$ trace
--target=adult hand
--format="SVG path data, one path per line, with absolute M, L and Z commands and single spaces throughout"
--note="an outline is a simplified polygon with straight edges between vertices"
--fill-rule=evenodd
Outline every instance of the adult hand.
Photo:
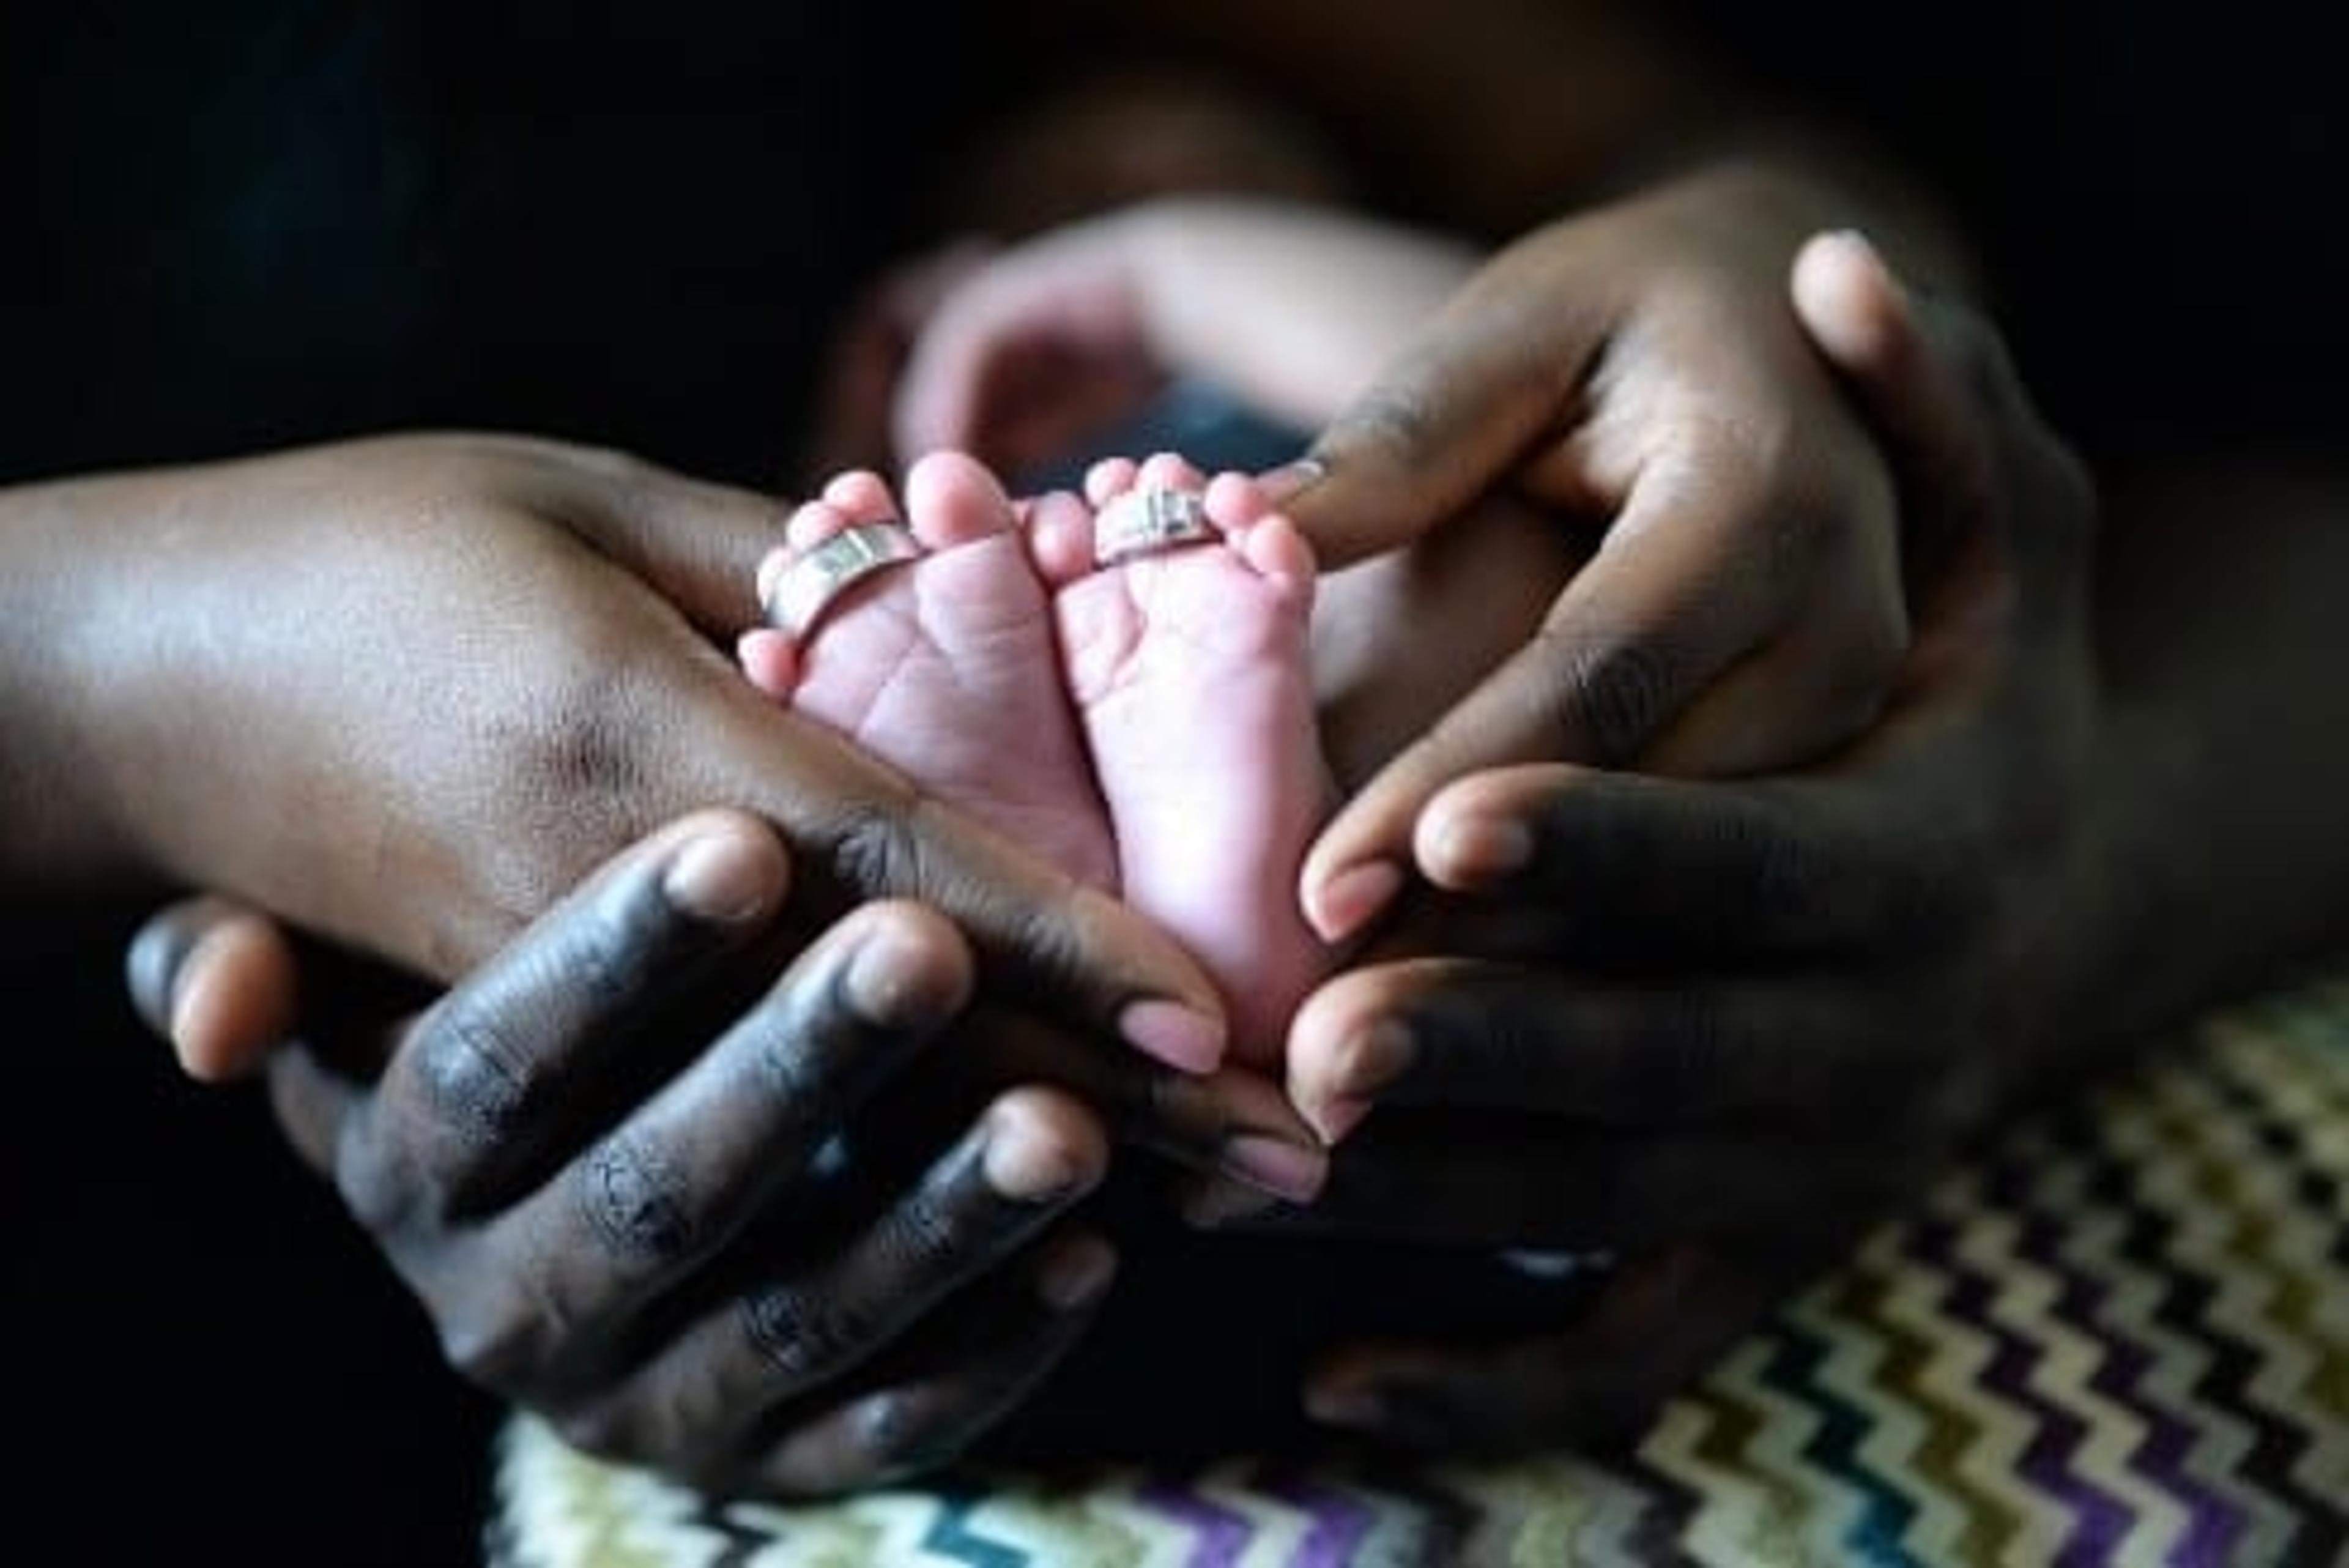
M 1496 493 L 1521 497 L 1598 548 L 1566 582 L 1530 638 L 1346 805 L 1312 850 L 1301 881 L 1307 913 L 1332 940 L 1361 932 L 1399 888 L 1414 823 L 1441 787 L 1475 770 L 1542 760 L 1643 767 L 1681 775 L 1733 775 L 1810 760 L 1856 736 L 1878 715 L 1910 645 L 1892 469 L 1786 306 L 1785 272 L 1804 235 L 1851 219 L 1846 198 L 1804 177 L 1742 166 L 1705 172 L 1536 232 L 1499 254 L 1444 307 L 1317 442 L 1285 504 L 1327 563 L 1339 566 L 1428 537 Z
M 1017 846 L 923 798 L 915 785 L 822 727 L 777 711 L 736 674 L 724 645 L 757 619 L 752 575 L 781 523 L 774 503 L 602 452 L 532 441 L 440 435 L 379 439 L 216 466 L 74 481 L 0 494 L 0 652 L 17 731 L 0 778 L 0 867 L 14 887 L 186 884 L 215 889 L 410 970 L 445 981 L 467 971 L 604 858 L 655 824 L 702 805 L 739 805 L 780 825 L 802 856 L 805 912 L 893 895 L 930 904 L 968 933 L 1006 989 L 1194 1069 L 1211 1065 L 1220 1050 L 1220 1010 L 1210 982 L 1171 941 L 1104 895 L 1075 886 Z
M 1992 333 L 1975 317 L 1901 292 L 1862 242 L 1821 238 L 1802 252 L 1792 290 L 1801 319 L 1893 453 L 1904 502 L 1949 554 L 1920 594 L 1917 628 L 1886 711 L 1865 735 L 1816 766 L 1757 780 L 1699 782 L 1540 762 L 1481 770 L 1438 790 L 1415 824 L 1414 863 L 1439 892 L 1405 912 L 1379 951 L 1308 1001 L 1289 1042 L 1294 1095 L 1340 1146 L 1325 1194 L 1295 1222 L 1497 1246 L 1611 1251 L 1628 1260 L 1587 1318 L 1551 1339 L 1497 1346 L 1365 1345 L 1343 1349 L 1320 1370 L 1309 1401 L 1325 1417 L 1447 1448 L 1620 1433 L 1694 1374 L 1784 1292 L 1848 1245 L 2033 1075 L 2076 1065 L 2093 1033 L 2062 1027 L 2060 999 L 2124 921 L 2131 890 L 2114 872 L 2088 773 L 2103 724 L 2089 636 L 2088 569 L 2095 500 L 2082 467 L 2035 415 Z
M 425 1306 L 458 1369 L 551 1422 L 574 1444 L 720 1490 L 801 1495 L 865 1486 L 952 1458 L 1014 1406 L 1081 1334 L 1112 1275 L 1114 1252 L 1068 1214 L 1104 1172 L 1112 1136 L 1182 1126 L 1204 1146 L 1228 1131 L 1206 1087 L 1118 1053 L 1075 1054 L 1094 1068 L 1077 1096 L 1030 1081 L 998 1050 L 1027 1025 L 974 1009 L 975 957 L 949 923 L 917 905 L 883 901 L 854 909 L 794 954 L 776 942 L 790 866 L 770 829 L 734 813 L 703 813 L 664 828 L 617 857 L 436 1002 L 390 1021 L 349 1012 L 270 1060 L 274 1106 L 295 1146 L 336 1188 Z M 219 901 L 181 906 L 142 935 L 133 989 L 150 1016 L 175 1016 L 174 997 L 221 979 L 206 943 L 266 941 L 274 929 Z

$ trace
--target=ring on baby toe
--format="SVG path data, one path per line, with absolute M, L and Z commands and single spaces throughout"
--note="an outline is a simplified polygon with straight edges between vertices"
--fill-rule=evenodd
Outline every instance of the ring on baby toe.
M 1195 492 L 1146 484 L 1120 494 L 1099 511 L 1093 524 L 1093 560 L 1097 566 L 1108 566 L 1124 559 L 1180 545 L 1215 540 L 1218 534 L 1207 518 L 1204 498 Z
M 770 624 L 788 633 L 795 641 L 803 640 L 827 609 L 854 585 L 887 567 L 917 560 L 925 553 L 917 539 L 904 524 L 895 522 L 878 522 L 851 525 L 808 550 L 776 577 L 761 604 Z

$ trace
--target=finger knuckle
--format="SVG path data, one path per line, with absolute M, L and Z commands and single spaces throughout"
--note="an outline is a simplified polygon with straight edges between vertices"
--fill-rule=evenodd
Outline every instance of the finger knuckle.
M 936 1402 L 909 1390 L 890 1389 L 866 1397 L 844 1411 L 843 1435 L 852 1463 L 878 1480 L 898 1480 L 943 1466 L 959 1456 L 968 1442 L 938 1409 Z
M 688 1185 L 680 1171 L 641 1138 L 619 1132 L 599 1142 L 576 1168 L 576 1197 L 591 1230 L 615 1256 L 630 1264 L 656 1266 L 673 1262 L 694 1252 L 699 1237 Z
M 848 888 L 862 897 L 918 896 L 926 886 L 927 855 L 905 802 L 860 801 L 847 806 L 826 826 L 823 844 L 837 875 Z
M 958 1175 L 951 1191 L 924 1190 L 899 1206 L 883 1221 L 875 1243 L 897 1268 L 909 1271 L 931 1268 L 962 1254 L 975 1241 L 974 1226 L 968 1222 L 968 1210 L 982 1204 L 991 1208 L 1000 1202 L 985 1185 L 975 1158 L 968 1179 Z
M 1384 382 L 1361 395 L 1315 455 L 1335 462 L 1363 452 L 1374 453 L 1401 469 L 1411 472 L 1428 466 L 1439 458 L 1439 423 L 1423 391 L 1407 379 Z
M 517 1021 L 492 1003 L 458 996 L 429 1019 L 414 1045 L 422 1093 L 436 1116 L 467 1141 L 477 1145 L 499 1141 L 512 1131 L 532 1099 L 533 1057 Z
M 752 1293 L 741 1301 L 742 1327 L 752 1348 L 787 1388 L 802 1388 L 828 1377 L 858 1359 L 874 1339 L 875 1326 L 867 1314 L 833 1293 L 802 1285 L 778 1285 Z
M 749 1081 L 775 1120 L 775 1137 L 784 1147 L 802 1147 L 819 1140 L 824 1130 L 836 1126 L 844 1108 L 845 1092 L 828 1064 L 820 1039 L 827 1027 L 805 1008 L 791 1009 L 759 1038 L 750 1058 Z
M 1678 659 L 1659 639 L 1641 637 L 1578 638 L 1546 632 L 1554 675 L 1543 691 L 1548 726 L 1566 742 L 1568 758 L 1609 765 L 1630 761 L 1671 716 L 1679 689 Z

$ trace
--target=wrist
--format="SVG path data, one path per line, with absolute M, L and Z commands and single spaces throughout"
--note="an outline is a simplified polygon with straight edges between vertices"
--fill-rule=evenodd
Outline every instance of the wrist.
M 114 773 L 111 715 L 117 704 L 109 676 L 128 662 L 96 656 L 99 623 L 140 594 L 122 542 L 114 480 L 66 480 L 0 492 L 0 711 L 7 714 L 8 743 L 0 752 L 0 887 L 38 897 L 98 889 L 129 874 L 129 860 L 108 804 Z

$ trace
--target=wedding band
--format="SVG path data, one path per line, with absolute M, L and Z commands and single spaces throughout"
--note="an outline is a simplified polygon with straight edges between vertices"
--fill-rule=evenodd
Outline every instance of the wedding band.
M 1218 534 L 1207 519 L 1203 497 L 1195 492 L 1150 485 L 1124 492 L 1102 509 L 1094 521 L 1093 556 L 1095 566 L 1105 566 L 1130 557 L 1187 544 L 1215 540 Z
M 900 523 L 882 522 L 853 525 L 823 541 L 790 566 L 777 577 L 762 606 L 770 624 L 788 633 L 795 641 L 803 640 L 828 607 L 854 585 L 886 567 L 919 559 L 924 550 L 913 534 Z

